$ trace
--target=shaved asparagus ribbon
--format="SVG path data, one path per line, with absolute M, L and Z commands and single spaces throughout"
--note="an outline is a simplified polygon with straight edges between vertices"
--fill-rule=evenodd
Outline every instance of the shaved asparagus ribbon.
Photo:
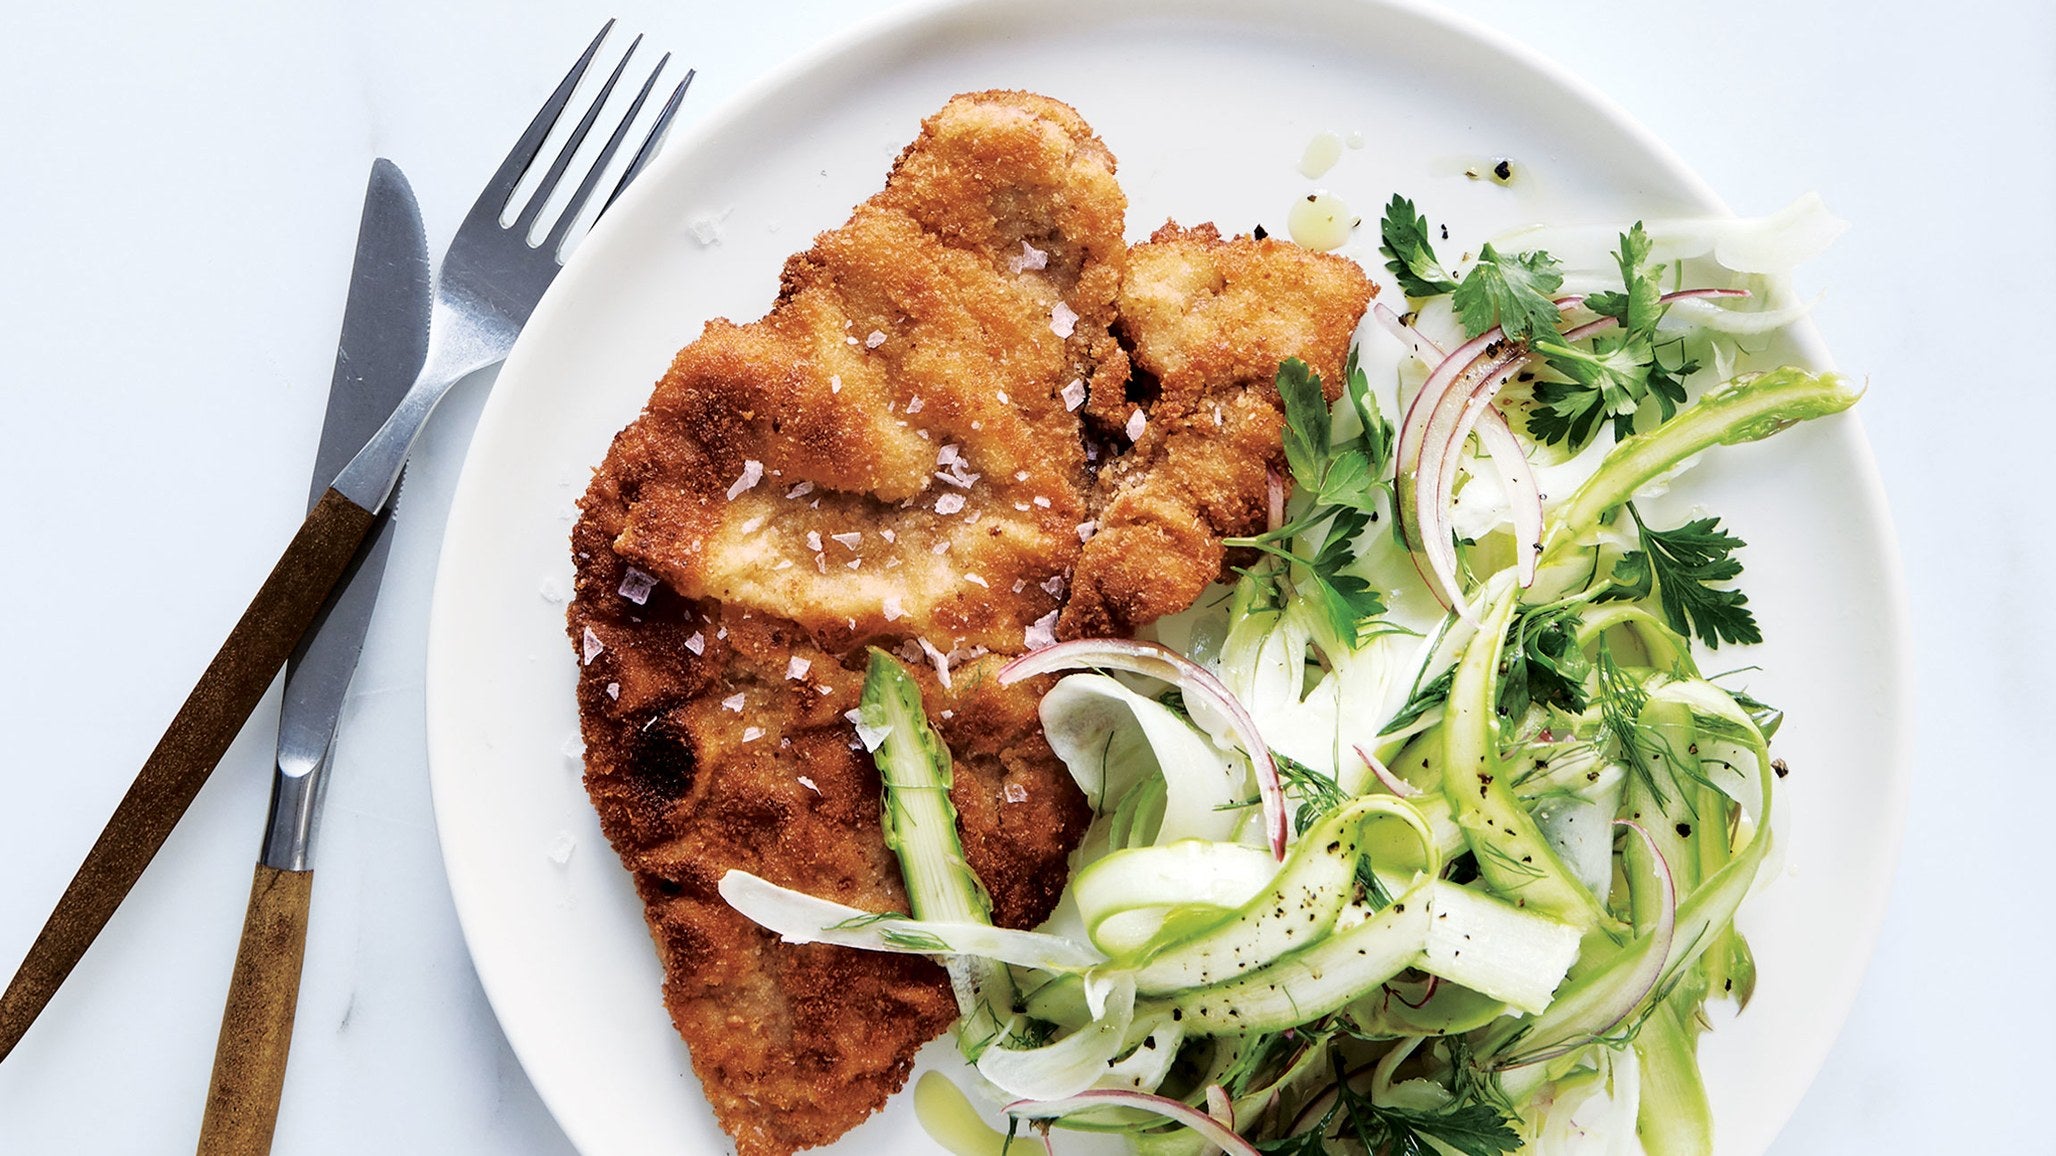
M 1448 518 L 1460 447 L 1475 430 L 1502 474 L 1515 523 L 1517 580 L 1524 589 L 1533 582 L 1541 532 L 1541 498 L 1510 429 L 1492 404 L 1498 393 L 1534 359 L 1528 346 L 1516 343 L 1504 356 L 1492 356 L 1507 338 L 1498 326 L 1465 343 L 1441 361 L 1405 411 L 1399 438 L 1398 472 L 1411 497 L 1400 502 L 1400 518 L 1411 521 L 1412 536 L 1427 556 L 1432 588 L 1439 599 L 1469 621 L 1476 617 L 1457 578 L 1457 554 Z M 1745 290 L 1708 288 L 1678 291 L 1659 298 L 1660 305 L 1701 298 L 1748 296 Z M 1563 332 L 1566 341 L 1582 340 L 1618 323 L 1614 317 L 1603 317 Z M 1581 297 L 1568 296 L 1555 301 L 1565 312 L 1583 302 Z
M 1094 1108 L 1121 1107 L 1137 1109 L 1165 1117 L 1188 1127 L 1214 1145 L 1237 1156 L 1261 1156 L 1259 1149 L 1207 1112 L 1175 1099 L 1143 1092 L 1113 1089 L 1093 1089 L 1059 1100 L 1020 1100 L 1006 1105 L 1003 1110 L 1007 1115 L 1027 1119 L 1051 1119 Z
M 1179 688 L 1194 719 L 1211 734 L 1216 728 L 1204 725 L 1210 717 L 1219 720 L 1248 757 L 1254 773 L 1262 807 L 1262 818 L 1272 856 L 1281 862 L 1285 857 L 1289 833 L 1283 788 L 1275 761 L 1249 712 L 1214 674 L 1174 651 L 1154 642 L 1125 639 L 1081 639 L 1046 647 L 1016 658 L 1001 668 L 996 677 L 1003 687 L 1034 676 L 1065 670 L 1087 668 L 1120 670 L 1167 682 Z

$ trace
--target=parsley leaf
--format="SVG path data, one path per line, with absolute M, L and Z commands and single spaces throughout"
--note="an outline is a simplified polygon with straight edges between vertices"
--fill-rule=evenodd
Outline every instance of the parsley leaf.
M 1393 431 L 1380 413 L 1353 355 L 1347 365 L 1350 400 L 1366 427 L 1354 444 L 1332 447 L 1332 417 L 1320 377 L 1298 358 L 1282 361 L 1275 381 L 1287 419 L 1282 444 L 1295 484 L 1314 499 L 1309 510 L 1288 524 L 1254 537 L 1226 539 L 1230 548 L 1250 547 L 1309 568 L 1304 590 L 1338 637 L 1352 647 L 1361 641 L 1367 621 L 1384 612 L 1382 597 L 1363 577 L 1343 572 L 1355 559 L 1353 544 L 1376 515 L 1379 494 L 1388 489 Z M 1303 558 L 1278 544 L 1327 523 L 1321 546 L 1312 559 Z
M 1573 606 L 1532 608 L 1518 616 L 1509 629 L 1507 654 L 1501 676 L 1497 705 L 1500 716 L 1517 720 L 1534 703 L 1559 707 L 1575 715 L 1587 708 L 1583 684 L 1590 665 L 1575 639 L 1580 620 Z
M 1518 1151 L 1523 1142 L 1504 1116 L 1488 1104 L 1473 1103 L 1435 1112 L 1423 1112 L 1397 1108 L 1374 1108 L 1389 1138 L 1375 1151 L 1387 1156 L 1440 1156 L 1439 1151 L 1425 1141 L 1431 1139 L 1469 1156 L 1501 1156 Z
M 1381 223 L 1381 252 L 1389 258 L 1385 267 L 1395 275 L 1403 293 L 1410 298 L 1424 298 L 1452 292 L 1459 286 L 1447 276 L 1428 239 L 1429 224 L 1408 199 L 1395 194 Z
M 1345 393 L 1362 426 L 1359 443 L 1375 480 L 1382 478 L 1392 459 L 1396 442 L 1396 432 L 1392 422 L 1385 418 L 1375 397 L 1370 390 L 1367 374 L 1358 364 L 1357 352 L 1353 347 L 1348 356 L 1345 371 Z
M 1281 362 L 1276 377 L 1276 387 L 1281 399 L 1286 419 L 1283 435 L 1283 445 L 1289 469 L 1300 488 L 1312 491 L 1321 490 L 1327 469 L 1331 430 L 1329 409 L 1320 379 L 1305 362 L 1297 358 L 1289 358 Z
M 1543 251 L 1503 256 L 1488 242 L 1482 249 L 1477 263 L 1454 291 L 1453 302 L 1468 336 L 1475 337 L 1498 323 L 1510 339 L 1525 340 L 1540 334 L 1555 334 L 1560 311 L 1550 296 L 1563 284 L 1557 260 Z
M 1364 622 L 1383 613 L 1385 607 L 1379 594 L 1363 577 L 1342 572 L 1354 559 L 1353 543 L 1368 524 L 1370 514 L 1360 509 L 1346 509 L 1335 515 L 1323 544 L 1309 565 L 1317 602 L 1337 636 L 1353 646 L 1362 639 Z
M 1626 292 L 1596 292 L 1586 298 L 1585 305 L 1595 313 L 1616 319 L 1627 334 L 1645 336 L 1653 332 L 1662 315 L 1660 279 L 1664 266 L 1647 264 L 1652 246 L 1642 223 L 1638 220 L 1626 234 L 1621 234 L 1615 255 Z
M 1642 599 L 1656 593 L 1666 621 L 1678 634 L 1696 636 L 1712 649 L 1724 642 L 1743 644 L 1761 642 L 1761 633 L 1742 591 L 1711 585 L 1739 577 L 1743 566 L 1732 554 L 1746 543 L 1719 527 L 1718 517 L 1698 518 L 1668 531 L 1649 528 L 1631 503 L 1627 507 L 1636 524 L 1641 549 L 1629 552 L 1615 564 L 1610 584 L 1601 594 L 1601 600 Z
M 1565 381 L 1538 381 L 1534 391 L 1536 404 L 1529 414 L 1528 431 L 1545 444 L 1564 442 L 1583 445 L 1603 417 L 1612 420 L 1617 438 L 1629 435 L 1645 402 L 1654 402 L 1661 420 L 1668 420 L 1686 399 L 1682 379 L 1697 370 L 1697 364 L 1683 358 L 1675 367 L 1665 362 L 1655 333 L 1665 311 L 1659 280 L 1665 266 L 1648 264 L 1652 245 L 1640 221 L 1621 236 L 1615 255 L 1625 290 L 1593 293 L 1583 302 L 1590 310 L 1619 322 L 1619 331 L 1594 337 L 1588 350 L 1573 346 L 1552 332 L 1534 342 L 1534 348 Z

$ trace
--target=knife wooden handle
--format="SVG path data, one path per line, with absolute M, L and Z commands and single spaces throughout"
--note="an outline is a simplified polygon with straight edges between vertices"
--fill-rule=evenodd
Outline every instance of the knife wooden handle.
M 122 901 L 196 794 L 323 605 L 373 524 L 375 516 L 329 488 L 315 506 L 176 715 L 87 856 L 0 999 L 0 1061 L 10 1053 Z
M 264 1156 L 271 1148 L 289 1052 L 302 971 L 313 872 L 283 870 L 260 863 L 256 868 L 244 926 L 225 1005 L 198 1145 L 199 1156 Z

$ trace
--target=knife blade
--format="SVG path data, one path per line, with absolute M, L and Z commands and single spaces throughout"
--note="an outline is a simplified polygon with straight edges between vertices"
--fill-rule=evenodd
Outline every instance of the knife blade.
M 242 935 L 225 1005 L 199 1143 L 200 1153 L 268 1153 L 277 1117 L 296 1007 L 311 897 L 312 842 L 328 777 L 342 705 L 366 637 L 393 534 L 390 504 L 288 664 L 281 710 L 272 798 Z M 369 178 L 329 397 L 310 489 L 309 507 L 320 499 L 329 481 L 382 424 L 415 378 L 426 357 L 432 281 L 423 225 L 410 185 L 398 167 L 383 157 L 375 162 Z

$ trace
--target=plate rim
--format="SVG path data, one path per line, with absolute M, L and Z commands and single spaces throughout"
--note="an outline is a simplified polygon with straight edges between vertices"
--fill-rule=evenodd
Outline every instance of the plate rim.
M 559 1110 L 559 1089 L 537 1080 L 529 1056 L 538 1045 L 502 1014 L 498 967 L 477 951 L 482 902 L 473 889 L 479 882 L 453 863 L 451 851 L 462 840 L 452 817 L 460 791 L 449 768 L 460 759 L 442 702 L 457 648 L 449 605 L 463 597 L 445 579 L 460 536 L 448 531 L 478 499 L 470 446 L 453 491 L 430 604 L 424 691 L 429 782 L 438 846 L 465 948 L 500 1031 L 551 1116 L 577 1150 L 590 1151 L 576 1114 Z M 569 260 L 575 266 L 588 247 L 603 252 L 606 240 L 644 216 L 642 201 L 661 196 L 672 172 L 691 163 L 695 155 L 844 57 L 887 49 L 893 37 L 945 21 L 1002 18 L 1023 8 L 1022 0 L 916 0 L 866 17 L 760 75 L 667 141 L 641 179 L 621 196 L 623 210 L 602 217 Z M 1890 706 L 1892 759 L 1881 775 L 1885 829 L 1878 833 L 1881 863 L 1893 876 L 1902 860 L 1913 770 L 1915 675 L 1910 608 L 1900 542 L 1860 409 L 1843 413 L 1838 438 L 1854 465 L 1864 527 L 1892 563 L 1874 577 L 1890 618 L 1882 632 L 1896 695 Z M 1381 9 L 1434 26 L 1502 57 L 1596 115 L 1608 131 L 1663 167 L 1665 174 L 1712 215 L 1733 216 L 1724 198 L 1664 140 L 1597 86 L 1536 49 L 1476 17 L 1419 0 L 1350 0 L 1358 15 Z M 1851 983 L 1834 993 L 1829 1050 L 1845 1029 L 1864 977 L 1872 965 L 1895 885 L 1887 883 L 1864 892 L 1859 937 L 1862 947 Z M 1115 19 L 1155 14 L 1189 19 L 1208 14 L 1243 23 L 1272 14 L 1226 0 L 1131 0 L 1104 10 L 1089 0 L 1063 2 Z M 1834 360 L 1809 316 L 1787 330 L 1802 360 L 1832 367 Z M 505 406 L 497 389 L 484 402 L 472 440 L 489 435 Z M 560 277 L 534 313 L 547 320 L 568 279 Z M 1806 1094 L 1803 1087 L 1776 1127 L 1781 1132 Z M 525 359 L 519 340 L 506 362 L 519 372 Z M 1809 1088 L 1829 1059 L 1825 1053 L 1805 1079 Z M 1308 0 L 1297 0 L 1296 11 L 1329 10 Z

